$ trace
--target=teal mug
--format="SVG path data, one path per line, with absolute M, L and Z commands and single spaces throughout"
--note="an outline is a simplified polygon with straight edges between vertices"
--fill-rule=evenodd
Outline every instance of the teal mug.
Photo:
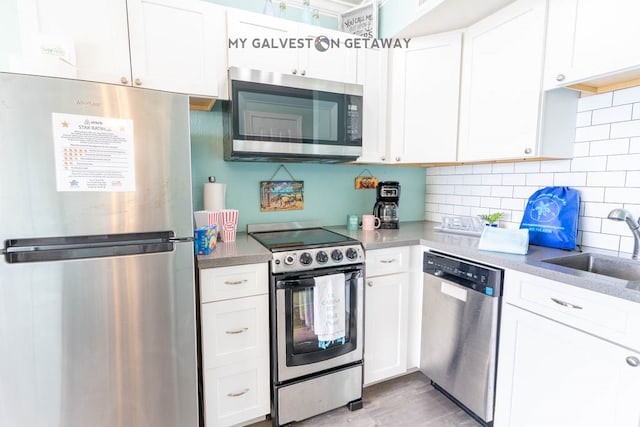
M 355 214 L 348 214 L 347 216 L 346 229 L 352 231 L 357 231 L 359 228 L 359 216 Z

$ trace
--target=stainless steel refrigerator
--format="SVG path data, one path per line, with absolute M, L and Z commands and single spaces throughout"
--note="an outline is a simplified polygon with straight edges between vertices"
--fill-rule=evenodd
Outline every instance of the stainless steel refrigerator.
M 0 426 L 84 427 L 91 426 L 198 426 L 198 410 L 194 275 L 188 100 L 186 96 L 141 89 L 77 81 L 0 73 L 0 241 L 3 250 L 0 265 Z

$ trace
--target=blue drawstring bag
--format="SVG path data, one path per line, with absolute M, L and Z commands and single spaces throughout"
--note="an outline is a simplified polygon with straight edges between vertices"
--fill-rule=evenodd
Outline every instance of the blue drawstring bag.
M 552 186 L 544 188 L 535 192 L 529 199 L 526 206 L 520 227 L 529 229 L 529 243 L 535 245 L 563 249 L 575 249 L 577 232 L 580 198 L 579 191 L 569 187 Z

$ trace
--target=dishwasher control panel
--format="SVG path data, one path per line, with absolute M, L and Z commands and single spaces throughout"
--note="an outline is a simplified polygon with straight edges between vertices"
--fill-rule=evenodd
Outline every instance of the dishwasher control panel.
M 503 270 L 469 261 L 446 255 L 429 252 L 425 252 L 423 259 L 423 273 L 438 277 L 451 281 L 457 284 L 477 291 L 489 296 L 501 296 L 502 292 L 501 286 Z

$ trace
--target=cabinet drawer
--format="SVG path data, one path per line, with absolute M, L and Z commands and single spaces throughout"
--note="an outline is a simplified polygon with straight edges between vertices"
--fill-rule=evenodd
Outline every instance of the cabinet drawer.
M 241 363 L 237 363 L 214 369 L 206 370 L 204 374 L 204 401 L 205 423 L 206 427 L 218 427 L 234 425 L 266 415 L 270 412 L 269 379 L 269 363 L 268 358 L 261 358 Z
M 409 247 L 400 247 L 396 248 L 384 249 L 366 251 L 366 273 L 368 277 L 391 274 L 408 271 L 409 267 L 410 252 Z
M 269 351 L 268 310 L 268 294 L 225 301 L 201 304 L 202 357 L 205 369 L 221 366 L 243 360 L 267 356 Z
M 248 296 L 264 294 L 268 293 L 268 267 L 266 262 L 259 264 L 254 264 L 206 269 L 200 270 L 200 287 L 201 303 L 237 298 Z
M 507 270 L 505 274 L 504 298 L 506 302 L 552 319 L 615 342 L 636 349 L 640 349 L 640 307 L 635 303 L 551 280 L 523 273 Z

